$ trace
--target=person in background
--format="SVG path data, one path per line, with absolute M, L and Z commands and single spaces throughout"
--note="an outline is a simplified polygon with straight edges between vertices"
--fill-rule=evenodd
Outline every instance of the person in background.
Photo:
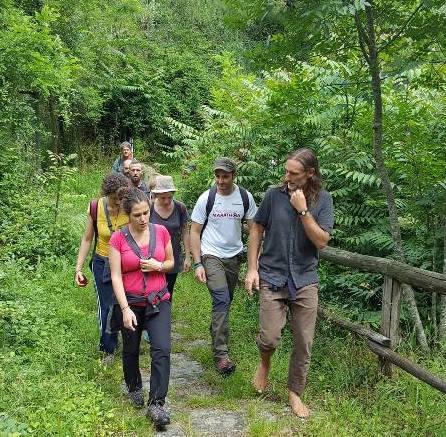
M 127 159 L 123 161 L 123 168 L 122 173 L 127 177 L 130 179 L 131 175 L 130 174 L 130 165 L 132 161 L 132 159 Z
M 144 406 L 141 375 L 139 364 L 139 353 L 142 330 L 146 329 L 151 337 L 150 354 L 151 358 L 150 389 L 147 414 L 157 427 L 163 427 L 171 422 L 164 405 L 169 385 L 171 341 L 171 310 L 170 295 L 167 289 L 166 272 L 171 271 L 174 265 L 174 257 L 169 234 L 165 227 L 149 223 L 150 213 L 149 201 L 145 193 L 136 188 L 132 187 L 123 192 L 122 203 L 124 211 L 129 217 L 129 226 L 114 234 L 110 240 L 110 262 L 113 287 L 118 304 L 115 308 L 122 334 L 123 347 L 122 356 L 124 376 L 130 399 L 136 407 Z
M 249 295 L 259 289 L 260 300 L 258 345 L 260 360 L 252 383 L 258 392 L 263 392 L 267 385 L 272 356 L 280 340 L 282 331 L 287 321 L 287 310 L 289 310 L 289 320 L 293 341 L 293 345 L 288 372 L 288 384 L 289 402 L 294 414 L 302 418 L 308 417 L 310 413 L 308 407 L 301 400 L 310 363 L 311 349 L 314 335 L 318 302 L 318 280 L 317 269 L 320 249 L 328 245 L 334 222 L 332 195 L 321 188 L 321 179 L 317 157 L 311 149 L 299 149 L 289 155 L 285 165 L 284 183 L 280 186 L 269 189 L 260 205 L 250 232 L 248 252 L 248 269 L 245 285 Z M 258 258 L 263 237 L 264 238 L 262 254 Z
M 150 196 L 150 192 L 149 189 L 146 184 L 142 179 L 143 174 L 143 170 L 141 162 L 140 162 L 135 159 L 133 159 L 130 164 L 130 178 L 132 183 L 134 187 L 139 189 L 144 192 L 147 196 Z
M 174 199 L 174 194 L 176 191 L 172 177 L 159 175 L 156 179 L 155 185 L 151 192 L 153 202 L 150 214 L 150 222 L 156 224 L 165 226 L 169 232 L 171 239 L 175 262 L 174 268 L 166 275 L 167 279 L 168 289 L 172 300 L 174 288 L 178 273 L 183 272 L 188 272 L 191 266 L 190 249 L 190 237 L 187 224 L 188 222 L 188 215 L 187 210 L 184 204 Z M 184 258 L 182 252 L 181 243 L 183 243 L 184 251 Z
M 257 210 L 253 196 L 247 191 L 234 183 L 236 172 L 236 165 L 231 159 L 223 157 L 216 160 L 213 167 L 216 185 L 202 194 L 199 198 L 193 210 L 191 230 L 191 248 L 194 260 L 195 277 L 202 283 L 206 283 L 212 299 L 211 327 L 212 345 L 216 370 L 225 377 L 235 371 L 235 365 L 229 357 L 229 314 L 235 288 L 237 284 L 243 247 L 241 235 L 242 231 L 242 220 L 246 219 L 250 226 Z
M 132 145 L 127 141 L 125 141 L 120 144 L 120 155 L 114 162 L 112 166 L 112 171 L 118 173 L 122 173 L 123 169 L 123 162 L 128 159 L 133 159 L 133 154 Z
M 75 276 L 75 281 L 78 286 L 85 286 L 87 281 L 82 269 L 94 238 L 95 242 L 92 260 L 90 265 L 93 275 L 98 304 L 98 320 L 100 332 L 99 350 L 104 352 L 103 364 L 108 364 L 113 360 L 117 342 L 117 335 L 111 335 L 106 332 L 106 324 L 109 308 L 113 300 L 113 292 L 108 259 L 109 251 L 109 240 L 112 234 L 128 223 L 128 215 L 122 210 L 120 200 L 118 196 L 119 190 L 129 187 L 129 180 L 122 173 L 112 173 L 103 180 L 101 191 L 101 197 L 97 200 L 92 200 L 89 205 L 86 226 L 81 242 L 76 263 Z

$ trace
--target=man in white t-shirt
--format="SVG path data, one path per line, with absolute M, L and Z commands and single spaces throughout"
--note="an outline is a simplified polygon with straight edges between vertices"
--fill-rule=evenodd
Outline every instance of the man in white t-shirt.
M 211 332 L 214 357 L 217 371 L 225 376 L 235 371 L 235 366 L 230 359 L 228 350 L 229 330 L 229 312 L 234 290 L 237 283 L 240 265 L 240 255 L 243 249 L 242 235 L 242 220 L 245 218 L 250 228 L 257 209 L 253 196 L 247 191 L 234 183 L 236 171 L 236 164 L 228 158 L 219 158 L 214 163 L 215 186 L 200 195 L 192 213 L 191 238 L 191 249 L 194 260 L 195 277 L 202 283 L 206 283 L 212 297 L 212 307 Z

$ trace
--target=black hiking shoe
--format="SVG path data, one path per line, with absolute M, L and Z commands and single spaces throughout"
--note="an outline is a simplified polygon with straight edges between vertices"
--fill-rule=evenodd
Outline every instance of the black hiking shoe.
M 132 392 L 129 392 L 128 395 L 129 399 L 135 407 L 140 408 L 144 407 L 144 398 L 143 394 L 142 389 L 137 390 Z
M 236 368 L 235 364 L 228 358 L 230 357 L 224 357 L 220 358 L 217 358 L 216 361 L 215 365 L 217 372 L 224 376 L 228 376 L 234 372 Z
M 155 403 L 149 405 L 148 407 L 147 414 L 148 418 L 152 421 L 157 428 L 164 428 L 165 426 L 170 424 L 170 418 L 168 413 L 165 409 L 164 406 L 159 403 L 155 402 Z

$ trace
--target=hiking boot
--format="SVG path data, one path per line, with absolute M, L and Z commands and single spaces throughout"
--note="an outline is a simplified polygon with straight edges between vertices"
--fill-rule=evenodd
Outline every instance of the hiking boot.
M 163 428 L 170 423 L 170 418 L 168 413 L 165 409 L 164 406 L 156 402 L 148 406 L 147 415 L 155 425 L 158 428 Z
M 224 376 L 227 376 L 231 374 L 235 371 L 236 367 L 234 363 L 228 358 L 230 357 L 221 357 L 223 358 L 218 358 L 217 357 L 215 366 L 217 371 L 217 372 Z
M 104 366 L 108 366 L 112 364 L 113 363 L 115 358 L 115 354 L 113 353 L 107 353 L 102 357 L 101 362 L 101 364 Z
M 138 408 L 142 408 L 144 405 L 144 399 L 142 389 L 139 389 L 132 392 L 129 392 L 128 395 L 129 400 L 131 401 L 134 406 Z

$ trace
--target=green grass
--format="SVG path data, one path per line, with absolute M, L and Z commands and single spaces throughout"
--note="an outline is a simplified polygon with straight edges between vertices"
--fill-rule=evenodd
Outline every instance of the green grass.
M 24 434 L 46 435 L 127 435 L 131 432 L 140 435 L 151 435 L 153 431 L 146 418 L 136 413 L 123 396 L 121 388 L 122 372 L 119 359 L 109 369 L 100 365 L 100 355 L 97 350 L 98 330 L 96 319 L 96 297 L 91 283 L 84 289 L 73 286 L 74 255 L 53 260 L 43 260 L 36 266 L 30 266 L 25 262 L 11 261 L 0 266 L 0 413 L 0 435 Z M 87 175 L 81 174 L 64 189 L 60 222 L 69 235 L 76 235 L 76 245 L 80 240 L 86 217 L 86 212 L 89 199 L 97 196 L 104 169 L 93 170 Z
M 217 393 L 176 400 L 174 389 L 171 394 L 176 402 L 187 408 L 217 408 L 245 412 L 250 436 L 291 435 L 316 436 L 376 436 L 411 435 L 446 436 L 446 397 L 401 371 L 393 381 L 379 379 L 376 373 L 377 361 L 361 341 L 325 323 L 319 323 L 313 351 L 313 359 L 305 398 L 314 412 L 311 420 L 304 422 L 292 417 L 286 406 L 286 381 L 290 344 L 289 332 L 285 331 L 282 343 L 274 356 L 270 390 L 264 397 L 258 397 L 249 385 L 258 360 L 255 339 L 257 327 L 257 299 L 249 300 L 242 290 L 237 290 L 231 314 L 231 350 L 237 364 L 237 372 L 229 378 L 222 378 L 214 372 L 211 352 L 208 346 L 190 347 L 187 340 L 209 339 L 210 301 L 207 289 L 195 281 L 192 274 L 180 275 L 174 298 L 174 320 L 184 340 L 173 345 L 175 351 L 183 350 L 202 364 L 205 370 L 203 378 Z M 0 435 L 137 435 L 151 435 L 153 430 L 146 418 L 133 409 L 122 394 L 122 370 L 119 360 L 107 368 L 102 367 L 97 349 L 96 299 L 91 285 L 84 289 L 73 286 L 74 255 L 42 261 L 35 266 L 12 260 L 0 266 Z M 67 232 L 79 241 L 84 225 L 88 200 L 96 195 L 104 170 L 98 169 L 88 174 L 81 174 L 65 188 L 60 219 Z M 440 355 L 423 363 L 438 375 L 446 376 L 446 364 Z M 190 430 L 188 415 L 183 411 L 174 411 L 174 420 L 182 424 L 183 429 Z M 148 359 L 144 355 L 143 362 L 148 366 Z M 272 419 L 265 411 L 275 415 Z
M 255 342 L 258 308 L 256 299 L 248 299 L 242 289 L 237 289 L 231 313 L 231 353 L 237 363 L 237 371 L 232 377 L 223 379 L 214 372 L 211 352 L 209 347 L 193 348 L 187 352 L 204 365 L 206 381 L 218 389 L 218 395 L 193 400 L 190 405 L 207 407 L 218 405 L 230 409 L 248 412 L 250 435 L 309 435 L 314 436 L 337 435 L 341 436 L 412 435 L 446 435 L 446 396 L 402 371 L 392 380 L 380 379 L 377 374 L 377 359 L 365 346 L 362 341 L 323 322 L 318 323 L 308 384 L 304 398 L 314 413 L 310 420 L 303 422 L 292 417 L 286 408 L 287 402 L 286 381 L 291 340 L 289 331 L 285 330 L 281 345 L 274 355 L 268 393 L 260 400 L 252 390 L 250 382 L 257 364 L 258 357 Z M 209 338 L 210 300 L 207 289 L 196 282 L 190 273 L 181 277 L 174 298 L 174 319 L 180 321 L 179 332 L 187 339 Z M 446 363 L 439 356 L 423 363 L 439 375 L 446 376 Z M 280 419 L 272 422 L 262 419 L 260 413 L 266 410 L 275 413 Z

